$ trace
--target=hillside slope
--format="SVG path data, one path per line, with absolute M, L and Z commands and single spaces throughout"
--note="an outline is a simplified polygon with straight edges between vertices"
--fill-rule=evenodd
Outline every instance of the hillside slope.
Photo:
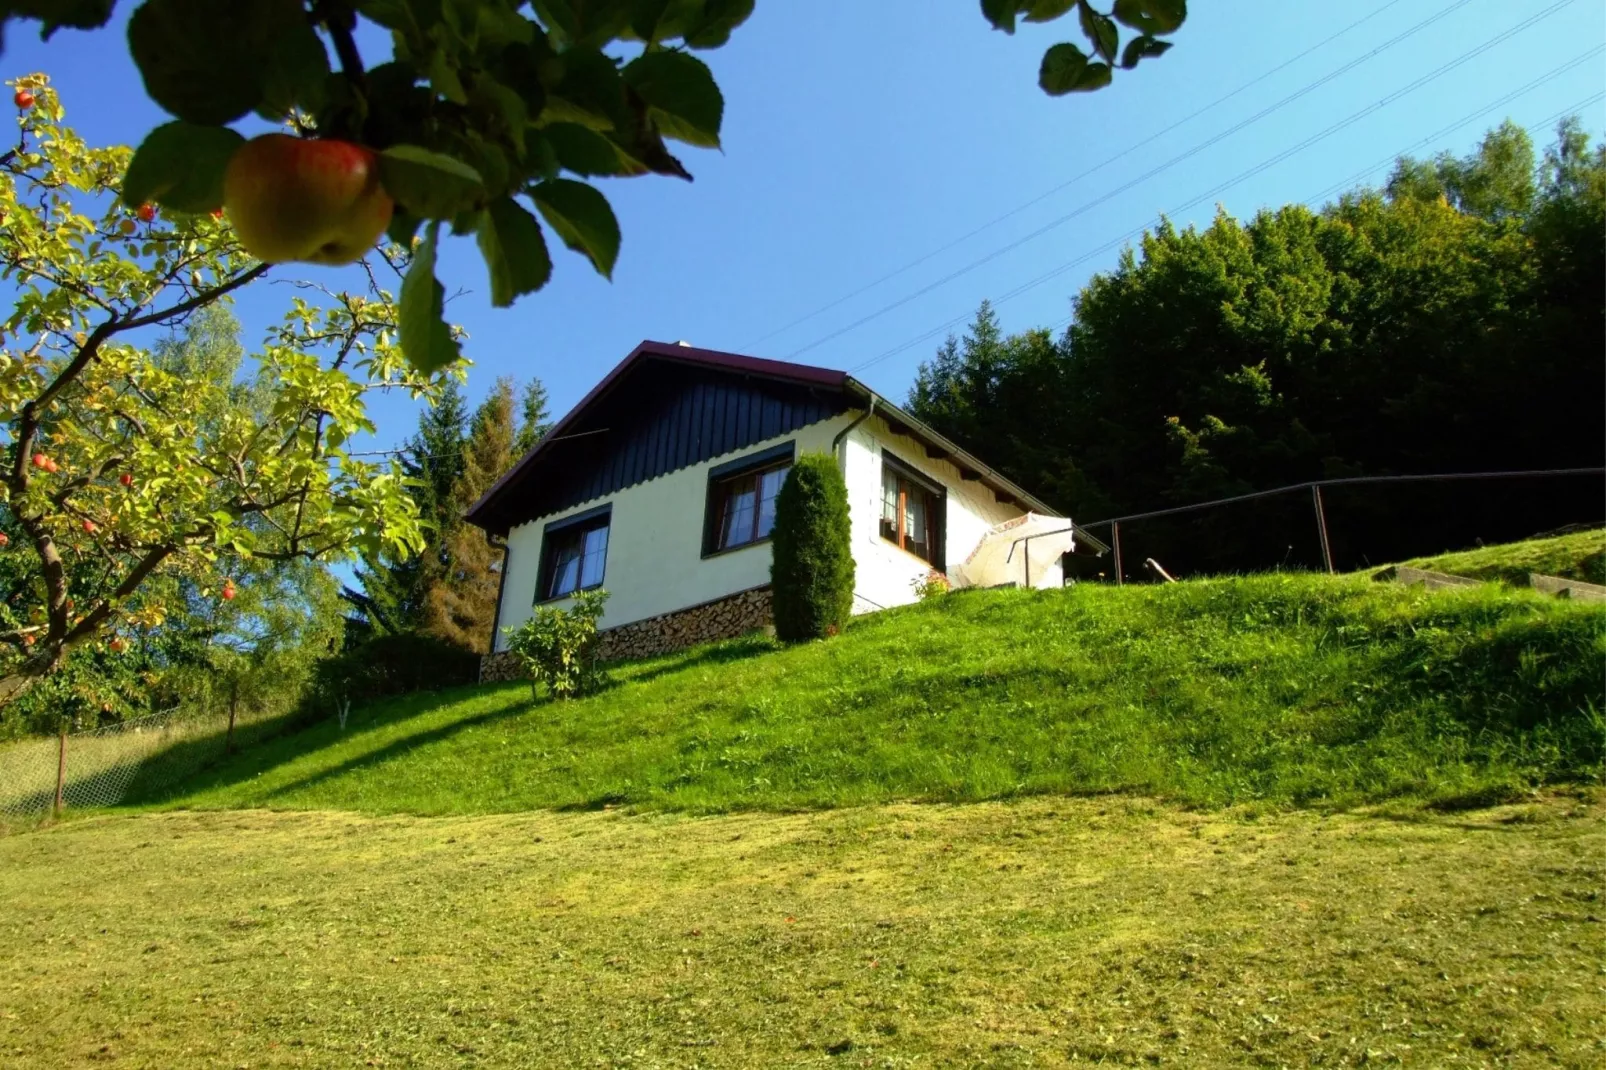
M 1203 806 L 1243 803 L 1342 806 L 1402 795 L 1462 806 L 1497 800 L 1550 780 L 1599 781 L 1606 748 L 1602 609 L 1495 587 L 1434 593 L 1351 577 L 1283 574 L 1146 587 L 970 592 L 862 619 L 837 639 L 784 650 L 763 639 L 738 640 L 622 667 L 607 692 L 571 703 L 533 703 L 527 686 L 511 684 L 416 696 L 355 711 L 345 733 L 330 721 L 256 748 L 153 803 L 191 807 L 341 808 L 374 812 L 465 813 L 622 805 L 696 811 L 814 808 L 893 800 L 963 801 L 1039 793 L 1139 792 Z

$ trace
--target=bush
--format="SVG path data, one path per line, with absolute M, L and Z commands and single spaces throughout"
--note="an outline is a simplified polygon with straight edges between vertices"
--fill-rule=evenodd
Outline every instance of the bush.
M 932 568 L 926 575 L 918 577 L 911 583 L 911 589 L 920 602 L 945 595 L 951 591 L 951 584 L 946 574 Z
M 403 633 L 376 636 L 319 663 L 315 671 L 315 691 L 319 704 L 359 706 L 381 698 L 424 690 L 435 690 L 477 682 L 480 656 L 428 635 Z
M 796 460 L 777 498 L 773 538 L 772 587 L 776 635 L 785 642 L 795 642 L 837 634 L 851 614 L 856 570 L 852 556 L 849 512 L 846 485 L 833 457 L 823 454 L 809 454 Z
M 527 621 L 515 629 L 508 629 L 508 650 L 520 659 L 531 681 L 532 693 L 539 699 L 538 686 L 544 682 L 554 698 L 569 699 L 593 691 L 605 680 L 597 665 L 598 622 L 608 595 L 606 591 L 595 590 L 576 593 L 568 609 L 546 606 L 538 607 Z

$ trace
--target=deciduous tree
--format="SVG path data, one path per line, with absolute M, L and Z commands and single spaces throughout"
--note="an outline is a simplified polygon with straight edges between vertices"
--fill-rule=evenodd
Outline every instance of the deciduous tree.
M 352 435 L 372 430 L 364 399 L 375 390 L 431 394 L 438 380 L 410 368 L 397 345 L 399 310 L 383 288 L 364 294 L 326 292 L 303 285 L 255 358 L 256 374 L 249 386 L 160 359 L 147 342 L 153 329 L 179 326 L 266 271 L 242 250 L 224 223 L 208 215 L 129 210 L 118 198 L 129 150 L 90 147 L 63 123 L 63 108 L 46 78 L 35 75 L 21 81 L 35 100 L 20 116 L 18 142 L 0 155 L 0 268 L 16 296 L 0 327 L 0 429 L 0 525 L 17 535 L 0 553 L 25 555 L 24 584 L 0 605 L 0 704 L 62 667 L 72 650 L 97 641 L 109 625 L 163 614 L 159 604 L 134 605 L 132 597 L 156 576 L 187 575 L 212 597 L 230 598 L 232 585 L 216 564 L 232 554 L 270 560 L 318 559 L 419 545 L 419 518 L 400 473 L 347 451 Z

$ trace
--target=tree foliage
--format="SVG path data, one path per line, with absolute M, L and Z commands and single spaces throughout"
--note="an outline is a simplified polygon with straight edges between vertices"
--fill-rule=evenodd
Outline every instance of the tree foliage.
M 456 380 L 448 380 L 435 402 L 419 416 L 418 431 L 399 456 L 423 519 L 425 545 L 417 554 L 368 556 L 356 571 L 357 585 L 342 592 L 357 613 L 347 622 L 351 641 L 359 643 L 378 635 L 424 632 L 464 650 L 480 653 L 488 650 L 501 576 L 501 552 L 480 529 L 464 523 L 463 513 L 529 448 L 547 431 L 546 388 L 537 378 L 526 383 L 521 394 L 512 378 L 501 378 L 471 418 Z M 519 422 L 513 431 L 514 396 L 521 397 Z
M 1400 161 L 1384 192 L 1359 190 L 1318 211 L 1291 205 L 1241 222 L 1223 213 L 1202 230 L 1162 224 L 1076 296 L 1074 322 L 1061 339 L 1039 330 L 1006 337 L 985 304 L 964 341 L 950 340 L 922 370 L 909 399 L 915 414 L 1085 521 L 1316 479 L 1363 475 L 1533 469 L 1601 465 L 1606 432 L 1600 400 L 1606 390 L 1606 156 L 1569 120 L 1540 161 L 1526 133 L 1506 123 L 1466 157 Z M 1598 509 L 1598 486 L 1507 484 L 1347 495 L 1335 518 L 1334 533 L 1353 564 L 1438 549 L 1479 536 L 1521 537 Z M 1146 552 L 1179 569 L 1268 567 L 1297 547 L 1292 563 L 1311 564 L 1315 535 L 1308 500 L 1168 523 L 1145 522 Z
M 124 196 L 131 208 L 148 199 L 174 211 L 203 213 L 220 207 L 225 169 L 244 139 L 229 126 L 251 114 L 295 124 L 304 134 L 352 142 L 377 150 L 381 183 L 398 207 L 389 232 L 395 242 L 420 239 L 400 296 L 400 344 L 416 367 L 432 371 L 458 358 L 455 338 L 442 321 L 442 289 L 433 272 L 441 227 L 475 237 L 488 271 L 493 304 L 500 307 L 547 284 L 553 268 L 547 233 L 611 277 L 622 235 L 607 199 L 589 179 L 653 174 L 692 178 L 665 140 L 718 149 L 726 102 L 709 68 L 696 53 L 721 47 L 754 10 L 756 0 L 533 0 L 437 0 L 142 0 L 128 23 L 129 46 L 150 97 L 174 118 L 147 135 L 130 164 Z M 982 12 L 994 27 L 1013 33 L 1017 19 L 1047 22 L 1075 12 L 1093 55 L 1067 42 L 1053 46 L 1044 57 L 1039 81 L 1050 94 L 1097 88 L 1109 82 L 1111 68 L 1162 54 L 1186 15 L 1185 0 L 1116 0 L 1107 14 L 1087 0 L 982 0 Z M 46 37 L 59 27 L 93 28 L 109 20 L 115 0 L 9 0 L 0 3 L 0 30 L 10 18 L 37 19 Z M 378 65 L 364 60 L 357 46 L 359 23 L 388 34 L 392 55 Z M 1121 45 L 1121 26 L 1136 34 Z
M 389 292 L 333 293 L 304 285 L 245 372 L 238 352 L 213 344 L 153 352 L 141 342 L 160 326 L 208 330 L 216 323 L 194 315 L 261 275 L 216 218 L 129 211 L 117 199 L 128 150 L 90 147 L 63 123 L 62 105 L 42 74 L 20 80 L 36 101 L 19 115 L 19 141 L 0 156 L 0 274 L 14 287 L 15 300 L 0 326 L 0 422 L 6 440 L 0 458 L 0 523 L 17 536 L 0 553 L 19 556 L 16 585 L 0 605 L 0 704 L 63 665 L 70 651 L 98 641 L 109 626 L 160 624 L 167 610 L 159 601 L 134 602 L 142 587 L 164 574 L 189 577 L 210 598 L 231 586 L 221 565 L 234 557 L 279 561 L 338 557 L 353 549 L 401 551 L 420 542 L 419 516 L 400 473 L 347 451 L 352 435 L 372 431 L 365 400 L 374 391 L 434 392 L 436 381 L 411 370 L 397 345 L 397 310 Z
M 430 577 L 423 601 L 422 631 L 474 653 L 488 652 L 494 630 L 502 556 L 483 530 L 462 520 L 467 511 L 514 462 L 515 423 L 514 418 L 515 390 L 511 379 L 501 377 L 473 416 L 464 448 L 462 469 L 451 490 L 451 519 L 441 530 L 441 567 Z
M 784 641 L 795 642 L 837 634 L 852 614 L 856 570 L 851 547 L 851 525 L 846 484 L 834 457 L 822 454 L 805 454 L 793 464 L 777 497 L 771 570 L 774 620 L 777 636 Z

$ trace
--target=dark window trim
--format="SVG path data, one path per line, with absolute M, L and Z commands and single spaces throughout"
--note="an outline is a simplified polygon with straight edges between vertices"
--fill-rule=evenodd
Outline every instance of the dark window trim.
M 611 516 L 612 502 L 592 508 L 545 524 L 541 542 L 534 605 L 539 605 L 560 602 L 581 591 L 597 589 L 603 585 L 603 580 L 588 586 L 578 587 L 574 590 L 558 596 L 546 597 L 544 592 L 548 590 L 552 579 L 552 567 L 551 542 L 552 538 L 578 526 L 608 526 L 611 530 Z M 606 524 L 594 524 L 598 518 L 606 518 Z M 613 548 L 610 529 L 609 538 L 609 549 Z M 606 572 L 606 555 L 604 561 L 604 579 Z
M 755 468 L 768 466 L 772 463 L 781 459 L 795 460 L 796 448 L 795 439 L 766 449 L 742 456 L 709 469 L 709 480 L 719 480 L 738 475 Z
M 591 520 L 600 515 L 611 513 L 612 503 L 609 502 L 590 509 L 549 522 L 543 528 L 543 544 L 546 536 L 550 535 L 565 528 Z
M 771 535 L 723 548 L 718 546 L 719 527 L 722 516 L 723 498 L 716 492 L 722 484 L 752 472 L 777 466 L 780 462 L 796 463 L 796 440 L 792 440 L 742 456 L 709 469 L 705 499 L 705 511 L 701 558 L 706 559 L 766 544 L 771 541 Z
M 897 475 L 925 489 L 933 498 L 932 512 L 933 528 L 932 537 L 934 544 L 931 560 L 925 562 L 938 572 L 946 572 L 946 524 L 947 488 L 941 483 L 925 475 L 884 446 L 881 451 L 882 468 L 890 467 Z M 880 534 L 883 473 L 877 485 L 876 531 L 881 540 L 922 561 L 926 559 Z

